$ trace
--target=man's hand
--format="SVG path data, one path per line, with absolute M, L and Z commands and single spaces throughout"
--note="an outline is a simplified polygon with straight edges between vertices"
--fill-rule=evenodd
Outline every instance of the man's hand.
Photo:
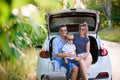
M 69 53 L 65 55 L 67 56 L 65 57 L 75 57 L 75 54 L 71 53 Z

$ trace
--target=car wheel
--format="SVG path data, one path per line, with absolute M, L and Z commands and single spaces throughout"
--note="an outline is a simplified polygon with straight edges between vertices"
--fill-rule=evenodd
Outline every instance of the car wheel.
M 42 74 L 41 76 L 41 80 L 44 80 L 45 76 L 45 74 Z

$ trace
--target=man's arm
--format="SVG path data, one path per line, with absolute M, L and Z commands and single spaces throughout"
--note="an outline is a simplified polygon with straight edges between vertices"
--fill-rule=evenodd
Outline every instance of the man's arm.
M 56 53 L 56 56 L 59 57 L 63 58 L 66 57 L 71 57 L 76 56 L 74 54 L 70 53 L 67 54 L 63 53 Z
M 53 54 L 51 54 L 61 58 L 68 57 L 73 57 L 75 55 L 71 53 L 67 54 L 63 53 L 59 53 L 59 46 L 57 45 L 59 45 L 57 40 L 55 38 L 53 41 L 52 47 L 53 45 Z

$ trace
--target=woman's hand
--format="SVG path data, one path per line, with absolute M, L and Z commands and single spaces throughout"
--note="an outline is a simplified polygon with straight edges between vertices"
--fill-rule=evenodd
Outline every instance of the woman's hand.
M 86 53 L 81 57 L 84 59 L 86 59 L 89 54 L 90 53 Z

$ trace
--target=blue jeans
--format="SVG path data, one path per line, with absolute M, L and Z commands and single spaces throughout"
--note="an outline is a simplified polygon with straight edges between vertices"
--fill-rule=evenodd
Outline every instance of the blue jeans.
M 64 59 L 59 59 L 55 58 L 52 60 L 56 62 L 55 65 L 56 69 L 61 69 L 62 66 L 66 68 L 67 70 L 66 75 L 66 79 L 69 80 L 69 78 L 70 78 L 73 67 L 78 65 L 76 61 L 70 59 L 66 59 L 68 60 L 68 64 L 65 63 Z
M 54 58 L 53 61 L 55 61 L 55 69 L 61 69 L 62 66 L 66 68 L 67 68 L 67 63 L 66 65 L 63 59 Z
M 66 76 L 67 80 L 69 80 L 69 78 L 70 78 L 73 67 L 78 66 L 78 63 L 75 61 L 70 59 L 66 59 L 68 60 L 67 71 Z

